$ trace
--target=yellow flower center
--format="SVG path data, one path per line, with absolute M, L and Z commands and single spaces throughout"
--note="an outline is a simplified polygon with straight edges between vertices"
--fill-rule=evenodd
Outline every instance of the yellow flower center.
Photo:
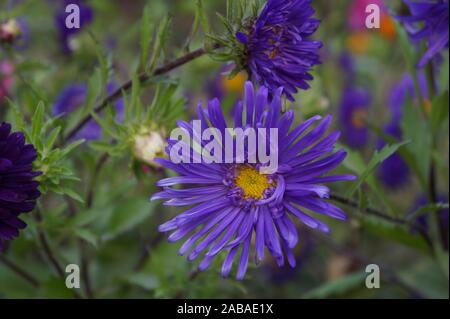
M 354 127 L 360 129 L 365 127 L 365 119 L 367 115 L 367 111 L 364 109 L 360 109 L 355 111 L 354 111 L 352 115 L 352 123 Z
M 237 169 L 237 174 L 234 180 L 236 186 L 240 187 L 243 191 L 244 195 L 244 198 L 262 199 L 264 196 L 264 192 L 267 188 L 272 187 L 274 183 L 268 181 L 267 175 L 261 174 L 256 168 L 248 166 L 242 166 Z

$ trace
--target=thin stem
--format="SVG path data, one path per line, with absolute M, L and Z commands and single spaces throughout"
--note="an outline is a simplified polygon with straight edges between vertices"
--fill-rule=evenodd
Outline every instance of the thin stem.
M 65 280 L 65 273 L 63 268 L 57 259 L 55 255 L 52 250 L 47 238 L 46 235 L 42 229 L 38 228 L 38 238 L 40 242 L 45 254 L 59 276 L 60 277 L 64 280 Z M 43 220 L 41 212 L 39 208 L 38 207 L 34 210 L 36 211 L 35 218 L 39 223 Z M 81 297 L 74 291 L 75 298 L 79 299 Z
M 389 215 L 376 209 L 370 207 L 366 207 L 363 211 L 370 214 L 398 224 L 405 225 L 409 224 L 409 220 L 403 219 Z M 335 200 L 333 201 L 339 202 L 345 205 L 350 206 L 357 209 L 360 209 L 359 205 L 357 202 L 339 195 L 335 194 L 331 194 L 329 199 Z
M 369 214 L 386 220 L 398 224 L 408 226 L 412 223 L 408 220 L 392 216 L 371 207 L 367 207 L 362 211 Z M 360 206 L 357 202 L 339 195 L 331 194 L 330 199 L 348 206 L 361 210 Z M 432 247 L 432 241 L 429 235 L 427 229 L 423 225 L 419 224 L 412 225 L 420 234 L 424 239 L 429 246 Z
M 4 264 L 9 269 L 14 272 L 27 282 L 34 287 L 39 287 L 39 283 L 37 279 L 32 275 L 18 265 L 13 262 L 9 260 L 4 256 L 0 256 L 0 262 Z
M 185 64 L 207 53 L 207 50 L 203 48 L 200 48 L 196 50 L 188 53 L 154 70 L 154 72 L 150 74 L 143 72 L 139 74 L 138 79 L 141 83 L 146 81 L 155 76 L 161 75 L 169 72 L 176 68 Z M 110 104 L 122 96 L 122 91 L 127 91 L 131 88 L 132 84 L 132 79 L 126 82 L 111 94 L 104 99 L 94 108 L 93 112 L 98 114 Z M 93 117 L 89 114 L 84 117 L 73 129 L 69 131 L 65 138 L 62 140 L 62 144 L 74 137 L 91 119 Z M 220 46 L 216 45 L 212 47 L 215 49 Z
M 59 276 L 61 277 L 65 277 L 65 274 L 63 268 L 53 253 L 46 236 L 44 232 L 39 228 L 38 231 L 38 238 L 47 257 Z M 43 218 L 39 208 L 36 208 L 36 221 L 41 222 Z

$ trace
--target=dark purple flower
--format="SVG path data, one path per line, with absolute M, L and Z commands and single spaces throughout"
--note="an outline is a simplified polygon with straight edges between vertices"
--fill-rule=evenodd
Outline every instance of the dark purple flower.
M 246 161 L 239 163 L 235 155 L 227 164 L 222 157 L 221 163 L 192 163 L 193 151 L 191 147 L 190 163 L 174 163 L 168 159 L 157 159 L 158 163 L 177 172 L 181 176 L 162 179 L 156 184 L 165 189 L 153 196 L 151 200 L 162 199 L 166 200 L 165 205 L 174 206 L 193 206 L 158 228 L 162 232 L 173 231 L 169 238 L 170 243 L 188 237 L 178 253 L 181 255 L 188 254 L 188 260 L 192 261 L 202 253 L 204 258 L 199 265 L 199 270 L 205 270 L 222 250 L 228 252 L 222 267 L 222 276 L 229 276 L 236 254 L 241 249 L 236 279 L 244 279 L 251 250 L 256 262 L 263 261 L 266 247 L 279 266 L 284 265 L 286 259 L 291 267 L 295 267 L 296 259 L 292 250 L 298 243 L 298 234 L 292 218 L 298 219 L 308 226 L 325 232 L 329 232 L 329 227 L 317 218 L 305 213 L 309 211 L 341 220 L 346 220 L 346 215 L 341 209 L 326 201 L 329 196 L 329 189 L 324 183 L 355 179 L 352 175 L 326 175 L 344 160 L 346 153 L 342 150 L 334 151 L 339 132 L 326 133 L 331 123 L 331 115 L 322 119 L 317 115 L 290 130 L 295 118 L 292 109 L 280 116 L 282 101 L 282 88 L 277 89 L 270 103 L 267 88 L 261 87 L 256 93 L 251 82 L 245 82 L 245 110 L 242 102 L 237 106 L 233 128 L 274 128 L 278 130 L 278 168 L 273 174 L 265 175 L 260 173 L 259 168 L 264 167 L 262 163 L 250 164 L 248 160 L 249 156 L 258 150 L 247 148 L 243 157 Z M 218 99 L 210 100 L 206 111 L 200 103 L 197 109 L 202 131 L 208 127 L 215 127 L 224 138 L 229 131 Z M 178 125 L 193 134 L 193 122 L 180 121 Z M 169 139 L 168 153 L 175 142 Z M 253 237 L 255 248 L 250 249 Z M 312 129 L 313 122 L 319 123 Z M 182 183 L 185 187 L 179 188 Z
M 343 141 L 352 148 L 362 148 L 367 144 L 369 137 L 369 132 L 366 123 L 366 119 L 369 107 L 371 103 L 371 97 L 367 89 L 348 87 L 344 89 L 341 99 L 339 111 L 339 118 Z
M 288 99 L 293 100 L 298 88 L 306 90 L 310 87 L 307 81 L 312 80 L 313 76 L 309 73 L 313 66 L 320 63 L 318 52 L 322 45 L 320 41 L 311 40 L 311 37 L 321 22 L 313 17 L 314 13 L 310 0 L 269 0 L 247 35 L 239 31 L 236 35 L 237 39 L 245 45 L 247 54 L 245 63 L 252 79 L 260 85 L 269 88 L 271 95 L 280 87 L 284 87 L 284 93 Z
M 423 67 L 428 63 L 428 61 L 438 55 L 444 48 L 448 48 L 449 40 L 449 9 L 448 0 L 402 0 L 409 8 L 411 16 L 397 17 L 397 19 L 405 24 L 406 31 L 407 31 L 413 41 L 417 42 L 422 40 L 426 40 L 428 44 L 428 51 L 423 55 L 418 64 L 419 69 Z
M 54 115 L 67 114 L 77 110 L 81 106 L 85 103 L 87 95 L 87 85 L 75 83 L 67 85 L 61 92 L 54 103 L 53 110 Z M 101 138 L 102 131 L 100 126 L 96 121 L 92 119 L 79 131 L 75 137 L 77 139 L 96 140 Z M 116 112 L 116 118 L 118 121 L 122 121 L 123 113 L 124 109 L 123 100 L 121 98 L 115 102 Z M 106 90 L 109 95 L 116 89 L 116 85 L 113 83 L 108 83 Z
M 3 123 L 0 126 L 0 249 L 3 249 L 6 242 L 19 235 L 19 230 L 25 228 L 26 224 L 18 218 L 20 214 L 29 212 L 34 209 L 36 200 L 40 195 L 38 188 L 39 183 L 33 179 L 41 173 L 33 170 L 33 161 L 37 158 L 37 153 L 33 145 L 25 144 L 25 139 L 24 134 L 17 132 L 11 133 L 11 124 Z
M 72 51 L 70 44 L 70 40 L 72 36 L 82 31 L 84 27 L 88 24 L 92 22 L 94 15 L 93 9 L 82 0 L 64 0 L 58 2 L 57 7 L 58 7 L 57 12 L 55 16 L 55 23 L 58 30 L 59 36 L 61 42 L 62 48 L 64 54 L 70 54 Z M 73 28 L 69 29 L 66 25 L 66 19 L 68 15 L 65 11 L 66 6 L 70 4 L 74 4 L 78 5 L 80 14 L 80 28 Z

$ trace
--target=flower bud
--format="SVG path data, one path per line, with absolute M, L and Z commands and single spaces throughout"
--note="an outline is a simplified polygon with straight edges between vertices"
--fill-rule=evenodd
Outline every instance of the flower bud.
M 161 133 L 154 131 L 149 132 L 143 133 L 135 136 L 133 142 L 133 152 L 135 157 L 139 160 L 151 166 L 158 167 L 160 166 L 153 160 L 157 157 L 165 156 L 165 141 Z
M 0 24 L 0 42 L 9 43 L 9 44 L 13 43 L 16 39 L 20 37 L 22 32 L 21 31 L 19 24 L 16 20 L 12 19 L 11 19 Z

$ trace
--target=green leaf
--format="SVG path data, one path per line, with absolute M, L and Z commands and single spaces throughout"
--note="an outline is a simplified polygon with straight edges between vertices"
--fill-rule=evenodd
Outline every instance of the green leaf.
M 429 123 L 422 115 L 417 105 L 413 104 L 409 98 L 403 109 L 403 114 L 401 122 L 401 127 L 403 134 L 403 138 L 411 141 L 411 143 L 406 147 L 411 153 L 414 156 L 418 171 L 422 178 L 427 179 L 429 175 L 428 173 L 430 165 L 432 150 L 432 132 Z
M 146 68 L 146 72 L 149 73 L 154 70 L 162 53 L 163 47 L 166 41 L 167 32 L 171 21 L 171 17 L 167 15 L 159 25 L 159 27 L 156 33 L 156 37 L 153 46 L 153 50 L 152 48 L 153 53 L 151 58 Z
M 151 274 L 145 273 L 137 273 L 135 274 L 130 274 L 126 279 L 128 283 L 138 286 L 146 290 L 152 291 L 158 287 L 159 285 L 159 281 L 157 277 Z
M 142 222 L 152 214 L 157 204 L 144 199 L 138 199 L 134 199 L 126 200 L 116 207 L 112 214 L 111 218 L 107 227 L 107 230 L 103 237 L 104 240 L 110 240 L 123 233 L 135 227 Z
M 352 197 L 356 190 L 359 189 L 364 182 L 375 170 L 382 162 L 388 158 L 397 151 L 400 147 L 409 143 L 409 141 L 405 141 L 391 145 L 387 145 L 380 151 L 375 151 L 375 153 L 365 169 L 359 177 L 357 181 L 351 187 L 348 192 L 348 197 Z
M 432 104 L 431 113 L 431 126 L 434 132 L 438 131 L 444 121 L 448 118 L 449 114 L 449 93 L 447 90 L 445 93 L 435 98 L 435 99 Z
M 340 296 L 353 290 L 360 288 L 365 287 L 364 284 L 367 274 L 364 270 L 359 272 L 355 272 L 347 275 L 334 281 L 325 283 L 305 294 L 302 298 L 313 299 L 318 299 L 334 297 Z
M 76 228 L 73 230 L 76 236 L 82 239 L 93 246 L 95 248 L 97 248 L 99 239 L 97 235 L 90 230 L 85 228 Z
M 392 223 L 386 220 L 366 215 L 361 220 L 363 226 L 365 230 L 373 234 L 378 237 L 388 239 L 409 247 L 413 248 L 425 253 L 429 252 L 428 246 L 426 242 L 422 236 L 418 233 L 411 233 L 409 227 Z
M 151 22 L 151 8 L 149 3 L 144 8 L 143 15 L 141 21 L 140 44 L 141 53 L 140 56 L 140 69 L 144 69 L 149 56 L 150 45 L 152 40 L 153 25 Z
M 52 150 L 54 144 L 61 131 L 61 127 L 59 126 L 52 130 L 45 144 L 44 151 L 46 153 Z
M 40 135 L 41 129 L 43 125 L 44 109 L 44 104 L 41 100 L 37 105 L 33 118 L 31 130 L 31 138 L 33 142 L 34 143 L 40 140 Z

